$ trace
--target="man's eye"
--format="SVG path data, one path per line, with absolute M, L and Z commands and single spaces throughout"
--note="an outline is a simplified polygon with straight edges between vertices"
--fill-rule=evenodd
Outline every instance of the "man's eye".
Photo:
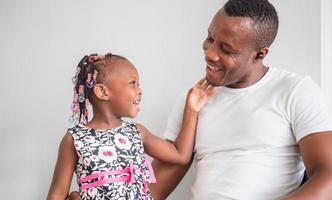
M 226 54 L 232 54 L 232 52 L 226 49 L 221 50 Z
M 230 50 L 229 49 L 224 47 L 225 46 L 221 46 L 221 48 L 222 52 L 226 54 L 226 55 L 230 55 L 235 53 L 234 52 Z
M 135 85 L 136 83 L 136 81 L 131 81 L 130 84 Z

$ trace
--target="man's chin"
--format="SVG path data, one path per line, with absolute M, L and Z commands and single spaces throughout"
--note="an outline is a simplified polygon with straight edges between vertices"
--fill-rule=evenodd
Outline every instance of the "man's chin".
M 207 82 L 212 86 L 215 87 L 224 86 L 223 82 L 220 82 L 219 80 L 219 82 L 208 77 L 206 77 Z

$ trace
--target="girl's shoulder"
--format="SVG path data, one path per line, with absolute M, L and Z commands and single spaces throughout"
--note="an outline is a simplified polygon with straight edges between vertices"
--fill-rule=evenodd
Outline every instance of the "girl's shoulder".
M 91 129 L 87 127 L 82 124 L 78 124 L 72 127 L 68 128 L 67 132 L 71 135 L 72 135 L 74 139 L 76 139 L 90 134 L 91 130 Z
M 136 131 L 134 132 L 138 131 L 137 125 L 138 127 L 138 123 L 131 121 L 122 120 L 122 129 L 134 131 Z
M 68 132 L 73 133 L 71 132 L 76 132 L 85 128 L 88 128 L 86 127 L 82 124 L 77 124 L 73 126 L 69 128 L 68 127 Z

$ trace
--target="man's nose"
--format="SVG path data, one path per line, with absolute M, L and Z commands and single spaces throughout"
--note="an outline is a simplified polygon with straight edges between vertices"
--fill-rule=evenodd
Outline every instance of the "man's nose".
M 211 62 L 215 62 L 219 61 L 220 57 L 217 50 L 214 46 L 215 45 L 211 45 L 209 48 L 205 49 L 205 52 L 204 50 L 206 60 L 213 61 Z

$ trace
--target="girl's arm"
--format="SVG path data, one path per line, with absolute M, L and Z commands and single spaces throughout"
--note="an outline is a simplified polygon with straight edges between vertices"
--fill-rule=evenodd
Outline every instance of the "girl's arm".
M 192 156 L 194 143 L 199 111 L 200 111 L 207 101 L 214 93 L 215 89 L 211 87 L 206 83 L 205 79 L 203 79 L 195 85 L 188 93 L 184 110 L 183 115 L 182 125 L 179 133 L 177 138 L 173 143 L 162 139 L 154 135 L 148 130 L 143 126 L 139 124 L 137 126 L 141 134 L 145 150 L 146 153 L 155 158 L 159 160 L 172 163 L 183 164 L 187 164 L 190 160 Z
M 53 176 L 52 182 L 48 193 L 47 200 L 63 200 L 67 198 L 71 183 L 73 174 L 78 158 L 75 149 L 72 136 L 71 137 L 70 133 L 66 133 L 61 142 L 58 153 L 58 157 Z

